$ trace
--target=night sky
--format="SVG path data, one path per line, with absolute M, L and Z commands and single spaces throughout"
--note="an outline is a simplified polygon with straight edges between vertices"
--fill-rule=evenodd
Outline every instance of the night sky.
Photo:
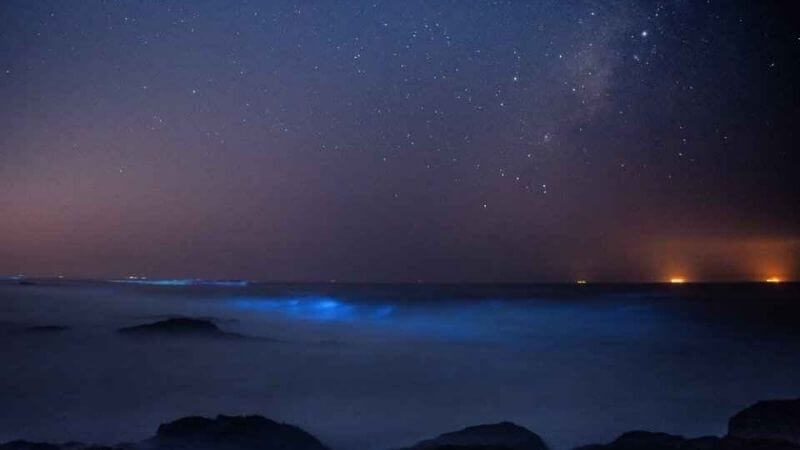
M 50 1 L 4 0 L 0 5 L 0 273 L 77 277 L 197 277 L 300 281 L 482 281 L 661 280 L 678 275 L 694 280 L 797 278 L 800 270 L 800 221 L 797 142 L 800 113 L 800 30 L 792 1 L 318 1 Z

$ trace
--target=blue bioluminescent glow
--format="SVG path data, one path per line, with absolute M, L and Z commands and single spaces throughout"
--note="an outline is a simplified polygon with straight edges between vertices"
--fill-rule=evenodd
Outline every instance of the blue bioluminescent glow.
M 386 317 L 392 314 L 394 307 L 385 305 L 374 306 L 349 304 L 330 297 L 305 297 L 301 298 L 243 298 L 237 299 L 232 302 L 233 307 L 238 309 L 268 312 L 273 312 L 300 319 L 327 321 L 343 321 L 359 319 L 378 319 Z
M 363 325 L 374 325 L 391 334 L 423 336 L 452 341 L 506 342 L 524 346 L 543 340 L 543 336 L 567 336 L 578 322 L 586 333 L 601 336 L 635 338 L 656 333 L 647 320 L 649 313 L 647 305 L 635 300 L 627 301 L 623 310 L 618 303 L 590 305 L 558 304 L 545 301 L 506 301 L 502 299 L 488 299 L 481 301 L 440 304 L 435 308 L 421 307 L 417 304 L 402 301 L 391 304 L 338 299 L 330 296 L 309 295 L 300 297 L 236 297 L 224 302 L 225 308 L 275 315 L 294 320 L 324 322 L 357 322 Z
M 142 285 L 165 286 L 209 286 L 232 287 L 245 287 L 249 285 L 249 282 L 245 280 L 213 280 L 191 279 L 157 279 L 135 278 L 127 278 L 129 279 L 109 280 L 110 282 Z
M 448 339 L 471 339 L 481 334 L 482 323 L 479 315 L 454 311 L 444 314 L 431 313 L 425 310 L 407 309 L 400 314 L 399 305 L 376 304 L 357 302 L 348 302 L 325 296 L 308 296 L 295 298 L 239 298 L 231 300 L 229 305 L 235 309 L 261 312 L 268 314 L 276 314 L 295 320 L 326 322 L 356 322 L 378 324 L 382 327 L 389 327 L 393 332 L 405 334 L 437 336 Z
M 193 284 L 195 280 L 189 279 L 179 279 L 159 280 L 137 279 L 124 279 L 120 280 L 110 280 L 111 282 L 118 283 L 122 283 L 142 285 L 167 286 L 188 286 Z
M 374 317 L 378 318 L 387 317 L 391 315 L 394 310 L 394 306 L 383 306 L 374 311 Z

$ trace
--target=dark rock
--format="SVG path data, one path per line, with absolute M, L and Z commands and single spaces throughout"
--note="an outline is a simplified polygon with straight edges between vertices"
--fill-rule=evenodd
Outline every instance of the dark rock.
M 238 334 L 225 332 L 219 329 L 215 324 L 208 320 L 185 318 L 172 318 L 152 323 L 122 328 L 117 331 L 124 334 L 139 335 L 179 335 L 205 337 L 243 337 Z
M 183 449 L 258 450 L 326 450 L 325 446 L 313 436 L 299 428 L 291 425 L 278 423 L 260 416 L 228 416 L 220 415 L 215 419 L 200 417 L 187 417 L 159 426 L 157 436 L 146 442 L 149 448 L 162 450 Z
M 596 444 L 580 447 L 574 450 L 598 450 L 602 449 L 615 450 L 636 450 L 640 449 L 655 450 L 664 450 L 680 448 L 686 441 L 683 437 L 665 433 L 641 431 L 638 430 L 625 433 L 609 444 Z
M 718 444 L 714 448 L 706 447 L 687 447 L 691 450 L 705 450 L 710 448 L 712 450 L 800 450 L 800 446 L 794 444 L 787 441 L 782 441 L 759 439 L 743 439 L 727 437 L 718 440 Z
M 503 422 L 495 424 L 491 424 L 468 427 L 462 430 L 443 434 L 433 439 L 422 441 L 414 445 L 411 449 L 418 450 L 443 450 L 447 449 L 460 450 L 499 450 L 503 449 L 510 450 L 546 450 L 547 446 L 537 434 L 510 422 Z
M 33 326 L 26 328 L 26 331 L 33 332 L 41 332 L 45 333 L 54 332 L 59 332 L 64 331 L 70 328 L 66 326 L 56 325 L 44 325 L 42 326 Z
M 685 441 L 683 437 L 660 432 L 632 431 L 623 434 L 614 441 L 615 448 L 647 448 L 655 450 L 658 449 L 671 449 L 680 447 Z
M 71 442 L 59 445 L 54 444 L 24 441 L 19 440 L 10 442 L 4 444 L 0 444 L 0 450 L 118 450 L 111 447 L 90 445 L 76 442 Z
M 190 450 L 329 450 L 310 434 L 295 426 L 275 422 L 260 416 L 220 416 L 215 419 L 200 417 L 187 417 L 159 426 L 156 436 L 142 442 L 130 444 L 119 444 L 113 447 L 97 446 L 73 442 L 61 445 L 23 441 L 13 441 L 0 445 L 1 450 Z
M 728 431 L 728 436 L 736 438 L 747 439 L 782 440 L 800 445 L 800 399 L 793 400 L 779 400 L 761 401 L 737 413 L 729 420 Z
M 124 450 L 119 447 L 115 446 L 114 447 L 95 445 L 88 445 L 80 443 L 68 443 L 61 446 L 61 450 Z
M 609 444 L 597 444 L 579 447 L 573 450 L 800 450 L 800 448 L 786 441 L 741 439 L 729 437 L 722 438 L 711 436 L 689 439 L 680 436 L 663 433 L 640 431 L 632 431 L 624 434 Z
M 684 448 L 688 448 L 694 450 L 710 450 L 726 448 L 726 445 L 735 445 L 735 442 L 729 442 L 716 436 L 706 436 L 703 437 L 688 439 L 684 445 Z
M 13 441 L 2 444 L 0 444 L 0 450 L 60 450 L 61 446 L 53 444 L 45 443 L 32 442 L 17 440 L 18 441 Z

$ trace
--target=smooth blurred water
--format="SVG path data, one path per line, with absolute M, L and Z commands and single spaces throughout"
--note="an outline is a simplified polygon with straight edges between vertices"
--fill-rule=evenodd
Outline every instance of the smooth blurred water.
M 44 282 L 31 286 L 0 284 L 0 400 L 0 442 L 18 438 L 58 441 L 76 440 L 103 443 L 137 440 L 153 434 L 158 423 L 191 414 L 256 413 L 301 426 L 337 450 L 388 449 L 472 424 L 510 420 L 539 433 L 556 450 L 608 439 L 631 429 L 657 430 L 693 436 L 724 433 L 728 416 L 759 399 L 800 396 L 800 320 L 800 288 L 796 285 L 476 285 L 342 285 L 158 286 L 95 282 Z M 183 338 L 131 339 L 115 333 L 115 329 L 176 316 L 211 318 L 221 329 L 270 340 L 226 340 Z M 61 332 L 30 332 L 26 326 L 63 325 L 71 327 Z

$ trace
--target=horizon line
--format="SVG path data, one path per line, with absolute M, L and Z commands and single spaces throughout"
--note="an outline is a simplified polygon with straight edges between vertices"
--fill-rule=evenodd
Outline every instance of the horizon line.
M 297 284 L 360 285 L 574 285 L 578 286 L 618 284 L 651 285 L 665 284 L 672 285 L 731 284 L 791 284 L 800 282 L 800 279 L 795 279 L 771 277 L 758 279 L 715 279 L 699 280 L 683 279 L 679 281 L 672 279 L 642 280 L 624 280 L 602 279 L 594 281 L 590 279 L 553 280 L 549 281 L 541 280 L 517 280 L 511 281 L 489 280 L 470 280 L 452 281 L 434 280 L 374 281 L 340 280 L 336 279 L 322 280 L 271 280 L 240 278 L 169 277 L 138 277 L 134 278 L 124 277 L 80 277 L 28 275 L 21 274 L 10 276 L 0 276 L 0 282 L 9 281 L 35 280 L 42 281 L 71 281 L 120 282 L 134 284 L 147 284 L 151 282 L 178 281 L 192 281 L 212 283 L 217 282 L 245 282 L 249 284 Z

